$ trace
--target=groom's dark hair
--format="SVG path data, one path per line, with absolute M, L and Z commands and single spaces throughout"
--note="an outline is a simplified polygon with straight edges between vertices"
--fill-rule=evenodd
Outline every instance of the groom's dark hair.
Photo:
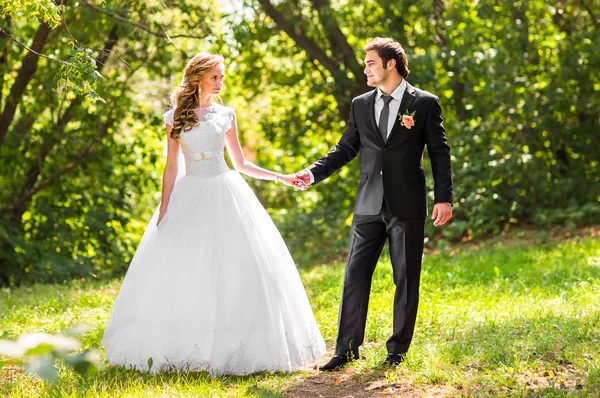
M 383 68 L 387 69 L 387 62 L 393 58 L 396 62 L 396 68 L 400 75 L 405 78 L 409 75 L 408 62 L 405 52 L 401 45 L 397 42 L 390 38 L 384 38 L 376 37 L 368 42 L 365 48 L 365 51 L 376 51 L 383 62 Z

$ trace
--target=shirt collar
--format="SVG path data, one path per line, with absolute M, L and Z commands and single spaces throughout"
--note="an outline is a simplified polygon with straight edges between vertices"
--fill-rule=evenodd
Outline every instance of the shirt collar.
M 406 89 L 407 85 L 406 79 L 402 79 L 402 81 L 398 86 L 391 94 L 392 97 L 396 100 L 401 102 L 403 94 Z M 383 93 L 378 87 L 377 89 L 375 101 L 379 100 L 383 94 Z

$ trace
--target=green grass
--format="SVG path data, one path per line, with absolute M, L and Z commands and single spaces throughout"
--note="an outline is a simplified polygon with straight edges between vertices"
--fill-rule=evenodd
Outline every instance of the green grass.
M 600 238 L 578 237 L 560 243 L 536 244 L 521 242 L 504 247 L 502 242 L 491 242 L 480 248 L 462 245 L 459 251 L 425 255 L 422 275 L 420 308 L 415 337 L 407 361 L 397 369 L 386 369 L 380 365 L 385 356 L 385 341 L 391 332 L 393 284 L 390 263 L 384 255 L 374 275 L 366 340 L 361 352 L 365 357 L 342 372 L 323 374 L 310 370 L 288 374 L 259 374 L 246 377 L 229 377 L 211 378 L 205 373 L 161 373 L 154 375 L 109 366 L 97 376 L 84 380 L 69 370 L 63 370 L 55 383 L 48 383 L 28 374 L 18 366 L 5 366 L 0 372 L 0 395 L 23 397 L 28 396 L 175 397 L 304 396 L 377 396 L 386 395 L 409 396 L 600 396 Z M 39 331 L 58 333 L 77 324 L 88 324 L 92 329 L 82 337 L 83 347 L 100 349 L 99 345 L 120 281 L 74 281 L 67 285 L 40 285 L 0 291 L 0 337 L 12 339 L 24 332 Z M 344 264 L 336 263 L 305 270 L 301 273 L 324 337 L 330 346 L 335 339 L 337 315 Z

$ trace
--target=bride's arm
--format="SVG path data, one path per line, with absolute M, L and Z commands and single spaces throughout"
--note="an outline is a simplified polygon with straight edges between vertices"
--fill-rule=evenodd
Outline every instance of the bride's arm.
M 178 172 L 179 143 L 178 139 L 173 139 L 170 135 L 173 126 L 167 125 L 167 144 L 168 148 L 166 165 L 163 173 L 162 186 L 162 197 L 157 224 L 159 223 L 166 212 L 170 196 L 176 180 Z
M 243 173 L 251 177 L 264 180 L 280 181 L 287 185 L 302 189 L 306 189 L 306 184 L 294 175 L 285 175 L 264 169 L 246 160 L 238 136 L 236 118 L 234 114 L 230 129 L 226 133 L 225 141 L 229 155 L 235 169 L 241 173 Z

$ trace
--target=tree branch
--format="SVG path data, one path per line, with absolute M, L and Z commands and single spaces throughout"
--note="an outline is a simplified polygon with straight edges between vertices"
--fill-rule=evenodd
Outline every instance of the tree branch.
M 185 38 L 204 39 L 205 37 L 193 35 L 184 34 L 168 35 L 161 26 L 162 32 L 158 32 L 154 31 L 149 27 L 141 23 L 133 21 L 127 18 L 113 12 L 104 9 L 94 4 L 87 1 L 82 1 L 82 4 L 97 12 L 104 14 L 112 18 L 125 23 L 132 25 L 141 29 L 152 35 L 165 39 L 169 42 L 174 38 Z
M 563 6 L 562 10 L 563 12 L 561 13 L 557 12 L 553 15 L 553 19 L 552 17 L 554 23 L 559 29 L 560 30 L 565 33 L 569 36 L 573 33 L 571 29 L 568 25 L 568 19 L 566 16 L 567 6 L 568 5 L 559 3 L 558 2 L 557 7 L 558 9 L 561 4 Z
M 312 0 L 313 4 L 317 10 L 324 30 L 327 35 L 330 42 L 333 48 L 341 51 L 346 67 L 351 70 L 359 84 L 366 86 L 366 77 L 363 72 L 363 69 L 358 62 L 356 56 L 354 49 L 350 46 L 345 35 L 341 30 L 335 18 L 332 14 L 330 0 Z
M 28 203 L 32 196 L 41 191 L 78 165 L 81 161 L 89 156 L 106 135 L 111 124 L 113 121 L 110 117 L 100 134 L 97 135 L 92 144 L 91 144 L 81 152 L 72 160 L 62 168 L 43 181 L 39 183 L 30 189 L 16 202 L 9 207 L 10 210 L 16 209 L 25 204 Z
M 21 139 L 28 133 L 35 122 L 38 115 L 38 112 L 32 113 L 23 113 L 22 111 L 20 118 L 16 122 L 12 130 L 11 129 L 11 134 Z
M 379 5 L 383 8 L 385 16 L 391 18 L 391 26 L 394 26 L 394 35 L 399 35 L 399 37 L 395 37 L 396 41 L 400 42 L 404 47 L 407 43 L 406 34 L 406 27 L 410 24 L 406 17 L 409 15 L 403 12 L 418 2 L 418 0 L 403 0 L 400 5 L 398 1 L 383 0 L 379 0 Z M 396 10 L 400 10 L 399 15 L 397 15 Z
M 14 212 L 22 212 L 23 206 L 27 204 L 33 195 L 42 190 L 52 182 L 35 184 L 41 173 L 44 161 L 47 157 L 60 141 L 60 139 L 66 127 L 73 117 L 74 111 L 80 105 L 83 100 L 83 96 L 77 96 L 69 105 L 69 106 L 62 116 L 49 130 L 54 134 L 51 136 L 49 131 L 41 136 L 47 137 L 43 144 L 37 157 L 29 168 L 26 174 L 25 180 L 22 185 L 20 198 L 8 207 L 8 210 Z M 118 40 L 116 33 L 117 29 L 115 25 L 109 33 L 103 49 L 98 56 L 96 60 L 97 66 L 97 70 L 101 71 Z M 57 178 L 64 173 L 59 174 L 55 173 L 51 178 Z M 13 215 L 12 219 L 19 219 L 18 215 Z M 75 163 L 76 164 L 87 156 L 85 156 Z M 91 149 L 95 148 L 95 144 Z M 65 173 L 71 169 L 69 168 Z
M 451 84 L 453 91 L 454 104 L 457 115 L 462 119 L 468 119 L 468 113 L 463 103 L 463 99 L 465 95 L 465 85 L 462 79 L 459 66 L 450 64 L 448 54 L 449 50 L 448 48 L 447 33 L 444 27 L 443 27 L 445 7 L 444 0 L 433 0 L 433 18 L 434 34 L 437 42 L 440 48 L 446 55 L 442 57 L 442 63 L 445 69 L 454 73 L 454 77 Z
M 580 2 L 583 7 L 588 13 L 589 14 L 596 29 L 598 29 L 599 25 L 599 24 L 598 20 L 593 11 L 591 7 L 583 0 L 580 1 Z
M 20 46 L 24 48 L 29 52 L 39 57 L 42 57 L 58 63 L 73 67 L 77 67 L 77 66 L 66 61 L 65 61 L 42 54 L 24 44 L 11 35 L 5 30 L 1 27 L 0 28 L 0 33 L 1 33 L 16 43 Z
M 6 35 L 0 35 L 0 96 L 0 109 L 4 108 L 3 107 L 3 101 L 2 90 L 4 86 L 4 81 L 7 74 L 7 63 L 9 51 L 9 41 Z M 11 22 L 11 18 L 7 17 L 6 21 L 10 27 Z
M 29 82 L 35 73 L 37 69 L 39 58 L 39 54 L 46 43 L 51 28 L 47 23 L 43 23 L 39 27 L 35 35 L 32 46 L 32 51 L 29 51 L 24 58 L 15 81 L 12 86 L 2 113 L 0 116 L 0 145 L 2 144 L 14 117 L 18 105 Z M 2 34 L 8 35 L 3 29 Z
M 103 139 L 108 135 L 108 131 L 117 118 L 113 112 L 109 112 L 107 120 L 101 127 L 98 133 L 91 144 L 78 154 L 68 163 L 43 181 L 28 190 L 18 201 L 11 205 L 8 209 L 13 210 L 18 209 L 30 201 L 33 196 L 47 187 L 59 179 L 63 175 L 67 173 L 73 169 L 85 159 L 90 156 Z M 121 97 L 124 93 L 132 76 L 145 64 L 143 62 L 134 69 L 131 72 L 123 82 L 121 86 Z
M 328 56 L 324 49 L 316 42 L 305 34 L 301 26 L 302 21 L 287 20 L 272 4 L 270 0 L 258 0 L 266 14 L 274 21 L 278 28 L 284 32 L 295 41 L 296 45 L 301 48 L 306 52 L 308 58 L 317 60 L 331 75 L 335 79 L 336 83 L 333 92 L 337 102 L 339 115 L 341 120 L 347 120 L 350 114 L 350 98 L 355 95 L 366 86 L 366 79 L 364 86 L 361 82 L 361 72 L 355 72 L 358 82 L 348 78 L 346 72 L 342 70 L 340 62 Z M 352 50 L 352 61 L 348 60 L 347 68 L 353 62 L 359 65 Z M 331 43 L 337 45 L 341 38 L 339 37 Z M 345 37 L 341 31 L 338 33 L 342 35 L 344 42 Z
M 310 58 L 314 58 L 334 76 L 338 75 L 340 72 L 340 66 L 336 61 L 332 59 L 312 40 L 305 35 L 301 29 L 295 28 L 294 22 L 287 21 L 283 15 L 275 9 L 270 0 L 258 0 L 266 13 L 275 23 L 279 29 L 285 32 L 288 36 L 294 40 L 299 47 L 306 51 Z

